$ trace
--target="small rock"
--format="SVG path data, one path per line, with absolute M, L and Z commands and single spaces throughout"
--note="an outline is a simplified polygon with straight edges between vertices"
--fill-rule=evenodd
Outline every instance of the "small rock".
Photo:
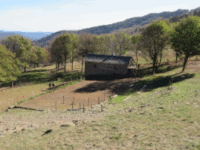
M 140 108 L 144 108 L 145 106 L 146 105 L 141 105 Z
M 66 127 L 75 126 L 75 124 L 71 122 L 63 124 L 59 127 Z
M 56 124 L 56 125 L 60 123 L 56 121 L 52 121 L 52 124 Z
M 76 125 L 78 125 L 78 120 L 73 120 L 73 123 Z
M 28 127 L 33 127 L 37 128 L 40 127 L 36 124 L 32 124 Z
M 118 129 L 116 127 L 112 127 L 112 129 Z
M 19 126 L 17 126 L 15 127 L 16 131 L 21 131 L 22 128 Z
M 42 136 L 43 136 L 52 132 L 52 129 L 50 129 L 46 131 Z

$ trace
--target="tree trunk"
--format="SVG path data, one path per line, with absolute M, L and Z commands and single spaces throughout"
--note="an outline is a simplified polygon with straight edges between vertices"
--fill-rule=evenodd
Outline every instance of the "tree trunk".
M 178 60 L 179 55 L 176 51 L 176 62 L 177 64 Z
M 73 62 L 74 60 L 72 58 L 72 71 L 73 69 Z
M 82 58 L 82 73 L 83 71 L 83 56 Z
M 66 57 L 68 56 L 65 56 L 65 59 L 64 64 L 65 62 L 64 67 L 64 72 L 66 72 L 66 64 L 67 58 Z
M 26 72 L 26 67 L 24 67 L 24 72 Z
M 189 56 L 187 55 L 186 55 L 184 60 L 182 72 L 186 71 L 185 70 L 185 66 L 186 67 Z
M 58 71 L 59 69 L 59 62 L 58 64 Z
M 37 69 L 39 66 L 39 64 L 37 64 Z
M 157 54 L 154 54 L 153 61 L 153 73 L 154 75 L 157 69 L 156 68 L 157 57 Z

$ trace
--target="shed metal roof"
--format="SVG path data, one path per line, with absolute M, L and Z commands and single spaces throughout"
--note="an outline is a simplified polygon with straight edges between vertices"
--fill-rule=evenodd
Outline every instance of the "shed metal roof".
M 129 56 L 120 56 L 108 55 L 92 54 L 87 54 L 89 55 L 85 58 L 85 62 L 91 62 L 98 63 L 113 64 L 128 65 L 130 61 L 133 58 Z

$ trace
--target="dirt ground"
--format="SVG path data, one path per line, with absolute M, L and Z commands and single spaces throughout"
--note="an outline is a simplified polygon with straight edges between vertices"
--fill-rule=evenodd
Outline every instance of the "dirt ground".
M 84 107 L 89 107 L 96 104 L 100 103 L 106 100 L 111 96 L 117 93 L 118 93 L 118 86 L 119 88 L 119 92 L 125 88 L 126 88 L 131 84 L 135 82 L 135 78 L 123 78 L 125 79 L 120 79 L 109 81 L 104 81 L 88 80 L 84 80 L 74 85 L 71 85 L 67 87 L 57 90 L 56 90 L 51 93 L 37 97 L 32 100 L 27 101 L 21 104 L 20 106 L 33 108 L 42 109 L 50 108 L 51 109 L 56 109 L 56 102 L 57 104 L 57 109 L 72 109 L 72 100 L 73 102 L 73 109 L 77 109 L 81 106 L 82 109 L 84 103 Z M 63 101 L 63 96 L 64 98 L 64 104 Z M 104 97 L 105 94 L 105 99 Z

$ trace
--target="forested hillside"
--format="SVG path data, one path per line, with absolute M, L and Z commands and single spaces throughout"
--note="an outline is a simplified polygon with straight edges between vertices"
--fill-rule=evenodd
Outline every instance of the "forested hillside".
M 37 45 L 42 47 L 49 46 L 53 38 L 58 36 L 62 34 L 67 32 L 70 33 L 75 33 L 80 34 L 86 32 L 86 33 L 97 34 L 103 34 L 115 32 L 121 30 L 129 28 L 127 33 L 133 34 L 139 31 L 141 31 L 142 26 L 144 26 L 149 24 L 153 21 L 151 20 L 159 20 L 160 17 L 165 18 L 169 19 L 169 18 L 186 14 L 190 13 L 189 12 L 189 10 L 184 10 L 180 9 L 178 10 L 173 12 L 169 12 L 153 13 L 140 17 L 136 17 L 130 18 L 120 22 L 114 23 L 109 25 L 105 25 L 84 29 L 77 31 L 69 31 L 65 30 L 57 32 L 43 38 L 34 41 L 36 44 Z

